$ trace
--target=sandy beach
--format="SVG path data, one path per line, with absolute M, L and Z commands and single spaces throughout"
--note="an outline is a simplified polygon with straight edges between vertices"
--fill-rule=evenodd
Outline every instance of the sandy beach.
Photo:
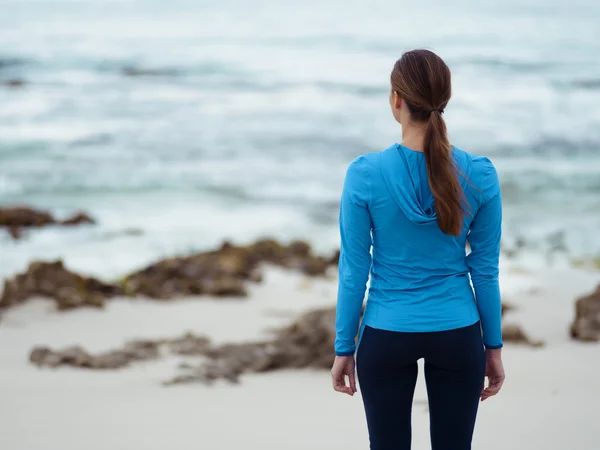
M 173 302 L 123 299 L 112 300 L 104 311 L 81 309 L 67 313 L 55 311 L 51 302 L 39 299 L 4 313 L 0 327 L 0 394 L 3 406 L 0 410 L 0 448 L 10 450 L 76 450 L 198 449 L 223 450 L 243 447 L 253 449 L 368 449 L 368 440 L 360 396 L 348 397 L 332 392 L 327 371 L 287 371 L 243 376 L 239 385 L 217 382 L 213 387 L 199 384 L 165 387 L 160 382 L 173 375 L 180 358 L 172 357 L 113 372 L 95 372 L 68 368 L 39 370 L 27 361 L 30 349 L 40 343 L 58 348 L 78 343 L 95 352 L 119 345 L 126 339 L 168 337 L 191 331 L 209 335 L 215 342 L 237 342 L 267 337 L 270 330 L 287 324 L 302 312 L 335 304 L 335 279 L 305 279 L 300 275 L 275 268 L 267 270 L 264 283 L 252 287 L 250 298 L 238 300 L 187 299 Z M 598 450 L 600 442 L 593 428 L 600 413 L 600 388 L 595 381 L 600 365 L 600 346 L 570 341 L 567 328 L 573 317 L 573 298 L 592 289 L 600 280 L 600 274 L 563 267 L 532 275 L 507 269 L 502 281 L 507 300 L 517 308 L 505 316 L 506 323 L 519 323 L 533 339 L 545 340 L 545 347 L 537 349 L 508 344 L 504 350 L 507 381 L 501 395 L 482 404 L 473 448 L 492 449 Z M 413 449 L 429 449 L 426 395 L 421 372 L 413 412 Z
M 500 395 L 481 404 L 473 450 L 600 450 L 597 422 L 600 417 L 600 342 L 585 343 L 569 336 L 577 298 L 591 293 L 600 282 L 600 63 L 600 0 L 549 1 L 417 2 L 280 1 L 16 0 L 0 4 L 0 450 L 366 450 L 369 444 L 361 398 L 334 393 L 326 366 L 333 357 L 332 320 L 337 291 L 340 198 L 348 165 L 360 155 L 381 150 L 403 140 L 402 130 L 390 112 L 390 72 L 403 51 L 428 48 L 444 59 L 452 73 L 452 97 L 443 114 L 453 146 L 490 159 L 498 170 L 502 192 L 501 300 L 512 307 L 502 319 L 521 328 L 537 346 L 507 342 L 503 353 L 507 379 Z M 151 357 L 126 360 L 118 369 L 96 370 L 30 362 L 33 348 L 52 359 L 57 351 L 77 345 L 90 353 L 129 358 L 122 346 L 132 339 L 158 340 Z M 421 369 L 414 405 L 413 450 L 429 449 L 427 398 Z M 208 360 L 220 381 L 163 385 L 184 372 L 183 363 L 200 371 Z M 579 339 L 600 339 L 600 290 L 581 321 L 593 330 Z M 168 345 L 188 332 L 205 347 L 194 356 L 178 354 Z M 225 348 L 237 350 L 229 367 L 212 354 Z M 232 373 L 245 364 L 238 385 L 222 380 Z

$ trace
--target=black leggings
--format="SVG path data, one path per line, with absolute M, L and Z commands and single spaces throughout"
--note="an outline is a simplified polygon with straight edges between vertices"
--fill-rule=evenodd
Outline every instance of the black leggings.
M 417 360 L 425 358 L 425 371 L 430 417 L 430 431 L 432 450 L 470 450 L 481 390 L 484 382 L 485 368 L 485 356 L 480 329 L 480 323 L 468 327 L 440 332 L 418 333 L 393 332 L 364 327 L 357 355 L 357 365 L 358 379 L 366 413 L 371 450 L 409 450 L 411 446 L 411 411 L 418 370 Z

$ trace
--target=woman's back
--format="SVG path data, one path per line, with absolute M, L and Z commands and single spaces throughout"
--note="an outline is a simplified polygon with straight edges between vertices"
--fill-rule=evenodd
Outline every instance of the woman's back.
M 429 403 L 431 445 L 433 450 L 470 450 L 479 401 L 498 394 L 504 379 L 502 360 L 501 307 L 498 274 L 501 228 L 501 192 L 495 168 L 486 158 L 468 154 L 450 145 L 442 115 L 451 97 L 451 73 L 443 60 L 427 49 L 406 52 L 396 63 L 391 74 L 390 106 L 394 117 L 402 126 L 402 145 L 396 144 L 382 152 L 365 154 L 351 163 L 347 171 L 340 207 L 340 231 L 341 237 L 335 347 L 336 356 L 332 370 L 332 384 L 336 391 L 352 395 L 357 391 L 354 374 L 357 369 L 368 425 L 371 450 L 409 450 L 411 446 L 411 415 L 419 361 L 423 358 Z M 359 325 L 368 277 L 372 279 L 360 330 Z M 489 386 L 483 388 L 486 374 Z M 466 253 L 467 241 L 472 251 Z M 358 333 L 358 351 L 355 340 Z
M 382 329 L 407 332 L 440 331 L 471 325 L 482 318 L 486 344 L 497 347 L 500 343 L 500 330 L 494 329 L 495 315 L 500 314 L 497 281 L 497 261 L 499 254 L 501 214 L 499 184 L 495 168 L 487 158 L 469 154 L 457 148 L 452 148 L 454 162 L 464 197 L 465 211 L 461 233 L 455 236 L 442 232 L 438 224 L 424 154 L 395 143 L 385 151 L 365 154 L 353 161 L 348 169 L 341 206 L 340 223 L 342 238 L 342 254 L 340 260 L 340 297 L 354 298 L 362 303 L 365 283 L 364 274 L 370 271 L 371 279 L 363 324 Z M 354 343 L 347 341 L 347 351 L 342 340 L 345 328 L 354 329 L 355 308 L 345 308 L 342 300 L 338 307 L 338 352 L 349 351 Z M 482 304 L 476 304 L 470 282 L 469 274 L 472 278 Z M 468 257 L 465 250 L 467 239 L 474 250 Z M 343 240 L 353 240 L 353 245 L 343 246 Z M 366 253 L 372 245 L 372 257 Z

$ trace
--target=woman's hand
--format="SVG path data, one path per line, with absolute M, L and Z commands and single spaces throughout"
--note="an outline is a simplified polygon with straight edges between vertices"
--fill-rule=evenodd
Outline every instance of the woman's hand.
M 353 396 L 356 391 L 357 393 L 355 375 L 355 363 L 354 356 L 336 356 L 331 372 L 332 378 L 332 384 L 335 391 Z M 349 386 L 346 382 L 346 375 L 349 380 Z
M 497 394 L 502 387 L 505 377 L 501 354 L 501 349 L 486 350 L 486 376 L 488 379 L 488 386 L 482 390 L 481 397 L 481 402 Z

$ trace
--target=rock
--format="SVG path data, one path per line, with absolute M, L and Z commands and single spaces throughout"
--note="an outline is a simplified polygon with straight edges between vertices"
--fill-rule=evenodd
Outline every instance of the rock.
M 523 344 L 534 347 L 540 347 L 544 346 L 544 342 L 532 340 L 523 330 L 519 325 L 513 324 L 505 324 L 502 329 L 503 341 L 508 343 Z
M 22 233 L 21 228 L 20 228 L 16 226 L 9 226 L 8 229 L 8 231 L 11 237 L 16 240 L 20 239 L 22 237 Z
M 501 309 L 501 314 L 503 317 L 505 313 L 511 311 L 515 309 L 516 308 L 512 305 L 504 302 L 502 302 Z
M 307 242 L 303 241 L 294 241 L 285 249 L 285 253 L 294 257 L 298 257 L 305 258 L 311 256 L 311 247 Z
M 330 369 L 334 358 L 333 346 L 335 334 L 335 308 L 329 308 L 312 311 L 302 315 L 289 326 L 279 330 L 271 341 L 234 343 L 212 347 L 207 337 L 186 333 L 181 337 L 170 339 L 130 341 L 121 348 L 94 355 L 77 346 L 57 351 L 44 347 L 37 347 L 32 350 L 29 358 L 32 363 L 41 367 L 56 367 L 64 365 L 79 368 L 98 370 L 119 369 L 135 362 L 155 360 L 165 353 L 188 356 L 204 356 L 209 359 L 196 367 L 186 363 L 180 369 L 186 372 L 166 382 L 167 385 L 196 382 L 210 383 L 215 380 L 222 379 L 237 383 L 241 374 L 252 372 L 265 372 L 284 369 L 307 368 Z
M 0 85 L 5 86 L 11 88 L 17 88 L 22 87 L 25 85 L 25 81 L 20 79 L 8 79 L 10 80 L 5 80 L 1 81 L 0 79 Z
M 600 284 L 595 291 L 588 295 L 577 298 L 575 306 L 575 318 L 571 326 L 570 331 L 571 337 L 578 340 L 592 342 L 598 342 L 600 339 Z
M 6 227 L 13 238 L 18 240 L 22 235 L 22 228 L 38 228 L 53 225 L 59 225 L 68 226 L 80 224 L 93 224 L 94 222 L 92 218 L 81 212 L 77 213 L 72 217 L 63 221 L 58 220 L 52 216 L 49 212 L 45 211 L 37 210 L 24 206 L 18 206 L 14 207 L 8 207 L 0 208 L 0 227 Z
M 332 265 L 337 266 L 339 263 L 340 254 L 340 250 L 339 249 L 335 251 L 328 261 L 329 264 Z
M 56 367 L 61 364 L 61 358 L 53 352 L 53 351 L 46 347 L 35 347 L 30 354 L 30 362 L 34 364 L 39 366 Z
M 82 212 L 79 212 L 67 219 L 59 222 L 59 224 L 67 226 L 82 224 L 95 224 L 95 221 L 91 217 L 86 214 Z
M 210 345 L 210 340 L 204 336 L 196 336 L 191 333 L 187 333 L 181 338 L 172 339 L 166 343 L 171 353 L 181 355 L 204 355 L 208 352 Z
M 334 353 L 333 348 L 335 336 L 335 308 L 329 308 L 311 311 L 301 316 L 289 326 L 278 331 L 273 339 L 269 341 L 221 345 L 207 350 L 205 354 L 210 360 L 201 364 L 194 368 L 187 368 L 187 373 L 167 381 L 166 385 L 196 382 L 210 383 L 215 380 L 220 379 L 236 382 L 243 373 L 256 372 L 265 372 L 277 370 L 305 368 L 330 369 L 334 359 Z
M 264 239 L 247 246 L 235 246 L 226 241 L 219 249 L 200 253 L 185 257 L 168 258 L 151 265 L 126 277 L 122 283 L 124 291 L 127 295 L 139 295 L 157 299 L 169 299 L 187 296 L 205 295 L 220 297 L 243 297 L 247 295 L 246 282 L 258 282 L 262 280 L 260 268 L 262 263 L 272 264 L 299 271 L 309 276 L 323 276 L 332 262 L 325 258 L 313 255 L 310 246 L 306 242 L 296 241 L 287 246 L 281 244 L 274 240 Z
M 97 370 L 114 370 L 126 367 L 135 362 L 140 362 L 158 359 L 161 355 L 161 347 L 167 347 L 173 354 L 186 355 L 201 355 L 207 351 L 211 342 L 206 338 L 188 333 L 181 337 L 170 340 L 140 340 L 127 342 L 122 348 L 108 351 L 94 355 L 89 353 L 79 346 L 70 347 L 64 350 L 54 351 L 46 347 L 37 347 L 32 350 L 29 358 L 30 362 L 40 367 L 57 367 L 62 365 Z
M 55 224 L 56 222 L 52 215 L 45 211 L 36 210 L 26 207 L 11 207 L 7 208 L 0 208 L 0 226 L 13 227 L 40 227 L 48 225 Z
M 168 385 L 196 382 L 208 383 L 220 379 L 237 382 L 242 374 L 301 368 L 329 369 L 334 361 L 335 315 L 335 307 L 311 311 L 302 315 L 290 325 L 277 331 L 271 340 L 255 342 L 232 343 L 223 345 L 212 346 L 206 337 L 187 333 L 181 337 L 170 339 L 130 341 L 121 348 L 94 355 L 77 346 L 58 351 L 54 351 L 46 347 L 35 347 L 30 354 L 30 361 L 36 365 L 46 367 L 56 367 L 61 365 L 98 370 L 117 369 L 127 366 L 135 362 L 154 360 L 166 353 L 187 356 L 203 356 L 207 359 L 201 364 L 194 366 L 186 363 L 179 368 L 185 372 L 164 383 Z
M 247 293 L 243 280 L 232 278 L 226 278 L 224 279 L 207 281 L 204 286 L 204 294 L 212 296 L 222 297 L 226 296 L 237 297 L 242 297 L 247 295 Z
M 327 259 L 312 255 L 308 244 L 296 242 L 286 247 L 274 241 L 260 241 L 252 246 L 240 247 L 225 243 L 220 249 L 196 254 L 188 257 L 170 258 L 160 261 L 130 275 L 117 285 L 106 283 L 96 279 L 85 277 L 65 269 L 61 261 L 53 262 L 34 261 L 25 273 L 5 281 L 5 288 L 0 301 L 0 308 L 5 308 L 21 302 L 30 297 L 36 295 L 54 298 L 59 309 L 63 310 L 86 306 L 102 307 L 106 299 L 117 295 L 138 296 L 167 300 L 186 296 L 243 297 L 247 295 L 246 282 L 259 282 L 262 278 L 260 267 L 263 262 L 276 263 L 288 268 L 299 270 L 308 275 L 313 276 L 324 274 L 328 266 Z M 89 219 L 79 214 L 68 222 L 86 221 Z
M 242 373 L 237 373 L 228 366 L 222 363 L 216 362 L 193 368 L 189 366 L 185 367 L 190 373 L 179 375 L 162 383 L 165 386 L 171 386 L 179 384 L 186 384 L 199 382 L 205 384 L 210 384 L 217 380 L 222 379 L 234 384 L 239 382 L 239 377 Z
M 35 261 L 31 263 L 25 273 L 17 274 L 13 279 L 5 280 L 4 290 L 0 299 L 0 309 L 4 309 L 20 303 L 34 296 L 48 297 L 54 299 L 59 310 L 66 310 L 84 306 L 103 307 L 105 299 L 118 295 L 122 295 L 121 289 L 117 286 L 105 283 L 94 278 L 84 277 L 65 268 L 61 260 L 53 262 L 45 262 Z

